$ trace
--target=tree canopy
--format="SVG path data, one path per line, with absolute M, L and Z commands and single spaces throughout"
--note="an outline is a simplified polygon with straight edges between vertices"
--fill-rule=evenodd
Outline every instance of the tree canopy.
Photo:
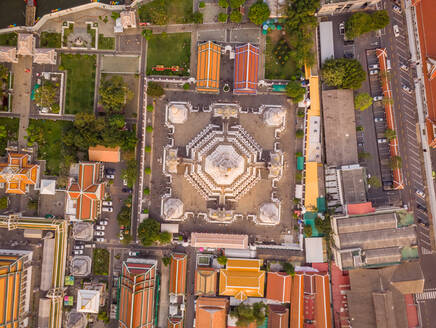
M 223 8 L 228 8 L 229 6 L 229 4 L 227 0 L 218 0 L 218 5 Z
M 322 70 L 322 76 L 325 83 L 330 86 L 337 87 L 343 89 L 358 89 L 361 87 L 362 83 L 366 79 L 366 75 L 359 61 L 352 59 L 341 58 L 339 59 L 329 59 L 324 62 Z
M 233 10 L 230 15 L 230 20 L 235 23 L 240 23 L 242 20 L 242 15 L 239 10 Z
M 299 81 L 294 80 L 290 81 L 286 87 L 286 93 L 289 98 L 295 103 L 297 103 L 303 100 L 304 99 L 305 91 L 306 91 L 304 87 L 302 87 L 300 81 Z
M 58 102 L 57 94 L 59 89 L 54 83 L 50 81 L 46 81 L 42 86 L 37 89 L 36 90 L 34 94 L 37 106 L 50 108 Z
M 246 1 L 247 0 L 229 0 L 228 2 L 230 6 L 232 9 L 236 9 L 242 6 Z
M 375 188 L 380 188 L 382 185 L 380 179 L 376 176 L 371 176 L 367 181 L 369 185 L 370 185 Z
M 373 98 L 367 93 L 360 93 L 356 95 L 354 99 L 354 105 L 356 110 L 364 111 L 366 109 L 371 106 L 373 102 Z
M 396 138 L 396 132 L 394 130 L 390 129 L 386 129 L 385 132 L 385 137 L 390 141 Z
M 266 315 L 266 306 L 263 302 L 258 302 L 251 305 L 243 303 L 240 304 L 231 311 L 230 316 L 237 319 L 236 325 L 239 327 L 247 326 L 252 323 L 256 323 L 257 325 L 261 325 L 264 323 Z
M 305 225 L 303 229 L 303 234 L 304 232 L 305 237 L 309 237 L 309 239 L 312 235 L 312 226 L 308 224 L 306 225 Z
M 248 13 L 248 17 L 250 21 L 257 25 L 260 25 L 269 18 L 270 14 L 270 12 L 269 8 L 267 4 L 261 1 L 257 1 L 257 2 L 253 4 L 250 8 Z
M 365 33 L 383 28 L 389 24 L 389 18 L 388 14 L 386 10 L 382 10 L 371 13 L 361 12 L 354 13 L 346 22 L 345 27 L 345 34 L 348 39 L 353 39 Z
M 127 165 L 126 168 L 122 170 L 122 177 L 127 180 L 127 186 L 130 188 L 132 188 L 136 181 L 137 177 L 137 164 L 135 159 L 134 159 L 127 161 Z
M 290 275 L 293 276 L 295 275 L 295 270 L 294 266 L 290 263 L 288 262 L 284 262 L 282 265 L 284 272 L 285 272 Z
M 160 232 L 160 223 L 154 219 L 150 218 L 143 221 L 138 227 L 138 237 L 141 242 L 143 246 L 150 246 L 157 241 L 163 244 L 171 243 L 172 235 L 167 232 Z
M 103 79 L 100 86 L 99 90 L 100 100 L 104 108 L 110 111 L 115 112 L 120 112 L 125 104 L 133 98 L 133 93 L 128 87 L 121 76 L 116 75 L 111 77 L 110 79 Z
M 147 95 L 154 97 L 160 97 L 164 94 L 164 90 L 162 86 L 158 83 L 154 82 L 149 82 L 148 84 L 147 91 Z
M 393 169 L 398 169 L 402 168 L 402 158 L 399 156 L 392 156 L 390 160 L 390 167 Z

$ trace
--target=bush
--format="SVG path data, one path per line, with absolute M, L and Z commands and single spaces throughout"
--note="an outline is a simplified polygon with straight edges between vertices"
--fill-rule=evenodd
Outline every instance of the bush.
M 367 183 L 373 187 L 376 188 L 380 188 L 382 185 L 380 179 L 376 176 L 370 176 L 372 177 L 368 178 Z
M 302 152 L 296 152 L 295 155 L 296 157 L 300 157 L 303 156 Z
M 244 4 L 246 0 L 229 0 L 229 4 L 232 9 L 235 9 L 240 7 Z
M 93 252 L 93 259 L 92 263 L 93 267 L 93 274 L 96 275 L 108 275 L 109 269 L 109 255 L 110 255 L 108 250 L 100 248 L 95 248 Z
M 305 237 L 311 237 L 312 235 L 312 226 L 308 224 L 304 226 L 303 232 Z
M 230 21 L 236 23 L 240 23 L 242 21 L 242 17 L 243 17 L 239 10 L 232 10 L 231 14 L 230 15 Z
M 275 57 L 279 64 L 283 66 L 288 62 L 291 50 L 286 40 L 282 39 L 277 42 L 277 43 L 274 49 L 273 48 L 273 53 Z
M 8 200 L 7 196 L 3 196 L 5 197 L 1 197 L 0 200 L 0 210 L 3 210 L 7 208 L 8 206 Z
M 171 258 L 167 256 L 166 256 L 162 258 L 162 263 L 163 261 L 164 266 L 168 266 L 170 264 L 171 260 Z
M 145 170 L 144 170 L 147 175 L 151 174 L 151 168 L 150 167 L 146 167 Z
M 330 216 L 326 215 L 323 219 L 319 217 L 316 217 L 315 220 L 315 226 L 319 232 L 326 236 L 330 235 L 331 231 L 331 225 Z
M 356 130 L 357 132 L 361 132 L 364 131 L 364 127 L 360 125 L 358 125 L 357 127 L 356 125 Z
M 184 83 L 183 86 L 184 91 L 185 90 L 189 90 L 190 88 L 190 84 L 188 83 Z
M 266 316 L 266 306 L 263 302 L 259 302 L 251 305 L 249 304 L 242 303 L 235 307 L 230 311 L 230 316 L 237 319 L 236 325 L 239 327 L 243 327 L 255 323 L 256 327 L 263 324 L 265 320 Z
M 298 129 L 297 131 L 296 129 L 296 137 L 299 138 L 303 138 L 304 136 L 304 131 L 302 129 Z
M 282 265 L 284 272 L 285 272 L 289 275 L 293 276 L 295 275 L 295 271 L 294 267 L 291 263 L 287 262 L 283 263 Z
M 197 11 L 192 14 L 192 21 L 197 24 L 202 24 L 203 22 L 203 14 Z
M 229 4 L 227 0 L 219 0 L 218 3 L 219 6 L 223 8 L 228 8 L 229 6 Z
M 305 111 L 303 110 L 298 110 L 297 113 L 297 117 L 303 118 L 305 115 Z
M 396 138 L 396 133 L 395 131 L 390 129 L 386 129 L 385 133 L 385 137 L 390 141 Z
M 367 93 L 360 93 L 356 95 L 354 99 L 354 105 L 356 110 L 364 111 L 366 109 L 371 106 L 373 102 L 373 98 Z
M 147 105 L 146 108 L 147 112 L 153 112 L 154 108 L 153 105 L 149 104 L 151 105 Z
M 145 195 L 149 195 L 150 194 L 150 190 L 147 186 L 146 188 L 144 188 L 143 192 Z
M 322 72 L 322 76 L 325 83 L 330 86 L 337 87 L 343 89 L 359 89 L 366 78 L 366 74 L 361 65 L 360 62 L 355 59 L 350 59 L 343 58 L 339 59 L 329 59 L 324 62 Z
M 218 21 L 221 22 L 227 22 L 228 16 L 227 14 L 223 13 L 219 13 L 218 16 Z
M 205 2 L 204 1 L 200 1 L 199 4 L 199 8 L 204 8 L 205 6 Z
M 286 87 L 286 93 L 289 98 L 295 103 L 297 103 L 303 100 L 306 90 L 304 87 L 302 87 L 300 82 L 295 80 L 291 81 L 290 81 Z M 304 116 L 304 110 L 303 112 L 303 118 Z
M 402 158 L 399 156 L 392 156 L 390 160 L 390 167 L 393 169 L 401 169 L 402 167 Z
M 222 255 L 218 257 L 217 260 L 220 265 L 225 266 L 227 262 L 227 257 L 223 255 Z
M 151 146 L 145 146 L 145 152 L 150 153 L 151 151 Z
M 270 11 L 268 5 L 261 0 L 259 0 L 249 8 L 248 17 L 250 21 L 257 25 L 260 25 L 269 18 L 270 14 Z
M 354 14 L 346 21 L 345 28 L 346 37 L 349 39 L 353 39 L 365 33 L 376 30 L 381 29 L 385 27 L 389 24 L 389 18 L 388 14 L 386 10 L 382 10 L 371 13 L 359 12 Z
M 161 97 L 163 94 L 164 96 L 164 90 L 162 86 L 158 83 L 154 82 L 149 82 L 148 84 L 147 91 L 147 95 L 148 95 L 152 97 Z
M 151 126 L 147 126 L 146 128 L 146 132 L 151 133 L 153 131 L 153 127 Z
M 152 30 L 146 29 L 142 31 L 142 34 L 146 40 L 150 40 L 152 36 L 153 32 L 152 34 Z

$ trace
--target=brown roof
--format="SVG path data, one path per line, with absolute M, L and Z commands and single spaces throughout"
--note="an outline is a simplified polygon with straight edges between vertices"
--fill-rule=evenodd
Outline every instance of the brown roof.
M 272 304 L 268 305 L 268 328 L 287 328 L 289 323 L 289 310 L 287 306 L 276 304 Z
M 217 272 L 212 268 L 203 268 L 196 270 L 195 278 L 195 295 L 205 295 L 212 296 L 216 295 L 217 283 Z
M 170 270 L 170 278 L 169 293 L 175 295 L 181 295 L 185 294 L 186 286 L 186 279 L 187 259 L 187 255 L 179 253 L 171 253 Z
M 267 294 L 266 298 L 271 300 L 275 300 L 284 303 L 290 303 L 291 289 L 292 277 L 286 273 L 280 272 L 268 272 L 267 279 Z
M 120 147 L 118 146 L 113 148 L 105 147 L 101 145 L 98 145 L 94 147 L 89 147 L 88 153 L 89 155 L 89 161 L 106 162 L 116 163 L 120 162 Z
M 203 328 L 225 328 L 226 326 L 227 312 L 229 308 L 229 303 L 228 299 L 224 298 L 220 298 L 198 297 L 196 305 L 196 326 Z

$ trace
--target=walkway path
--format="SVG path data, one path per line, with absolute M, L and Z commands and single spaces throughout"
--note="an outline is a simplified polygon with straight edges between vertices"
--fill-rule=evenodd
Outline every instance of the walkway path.
M 168 319 L 169 294 L 169 265 L 165 266 L 166 265 L 161 265 L 161 270 L 160 283 L 161 281 L 160 290 L 159 312 L 158 319 L 158 327 L 167 327 Z
M 18 63 L 12 65 L 12 71 L 14 75 L 13 95 L 12 112 L 20 114 L 20 121 L 18 135 L 18 142 L 20 147 L 26 147 L 27 143 L 26 137 L 27 135 L 27 129 L 29 124 L 30 106 L 31 85 L 32 73 L 32 56 L 19 56 L 19 60 Z

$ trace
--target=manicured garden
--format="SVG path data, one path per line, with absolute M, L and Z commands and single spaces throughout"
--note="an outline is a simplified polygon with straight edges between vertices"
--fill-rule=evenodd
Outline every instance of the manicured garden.
M 193 21 L 193 4 L 192 0 L 155 0 L 141 6 L 138 11 L 141 22 L 148 22 L 154 24 L 160 25 L 164 25 L 170 23 L 189 23 Z
M 10 140 L 17 140 L 18 136 L 18 132 L 19 120 L 18 118 L 14 118 L 0 117 L 0 156 L 2 156 L 6 153 L 5 149 L 7 145 L 7 141 Z
M 108 275 L 109 269 L 109 255 L 110 255 L 108 250 L 99 248 L 95 248 L 93 252 L 93 274 L 96 275 Z
M 60 48 L 61 46 L 61 34 L 59 33 L 42 32 L 40 38 L 40 47 L 43 48 Z
M 65 114 L 76 114 L 81 112 L 85 112 L 89 113 L 93 112 L 95 81 L 95 75 L 96 59 L 95 55 L 83 55 L 61 54 L 61 64 L 60 69 L 67 71 L 66 99 L 65 104 Z
M 288 43 L 285 39 L 279 39 L 267 36 L 266 42 L 265 61 L 265 78 L 270 79 L 290 80 L 294 76 L 296 72 L 296 64 L 288 54 L 290 50 Z
M 113 37 L 104 37 L 104 35 L 103 34 L 99 34 L 98 41 L 98 49 L 103 50 L 111 50 L 115 49 L 115 38 Z
M 177 33 L 175 34 L 160 34 L 152 35 L 148 42 L 147 61 L 147 75 L 189 75 L 190 55 L 191 41 L 191 37 L 190 33 Z M 160 71 L 154 70 L 152 69 L 158 65 L 163 65 L 164 67 L 179 66 L 182 70 L 175 72 L 170 70 Z

